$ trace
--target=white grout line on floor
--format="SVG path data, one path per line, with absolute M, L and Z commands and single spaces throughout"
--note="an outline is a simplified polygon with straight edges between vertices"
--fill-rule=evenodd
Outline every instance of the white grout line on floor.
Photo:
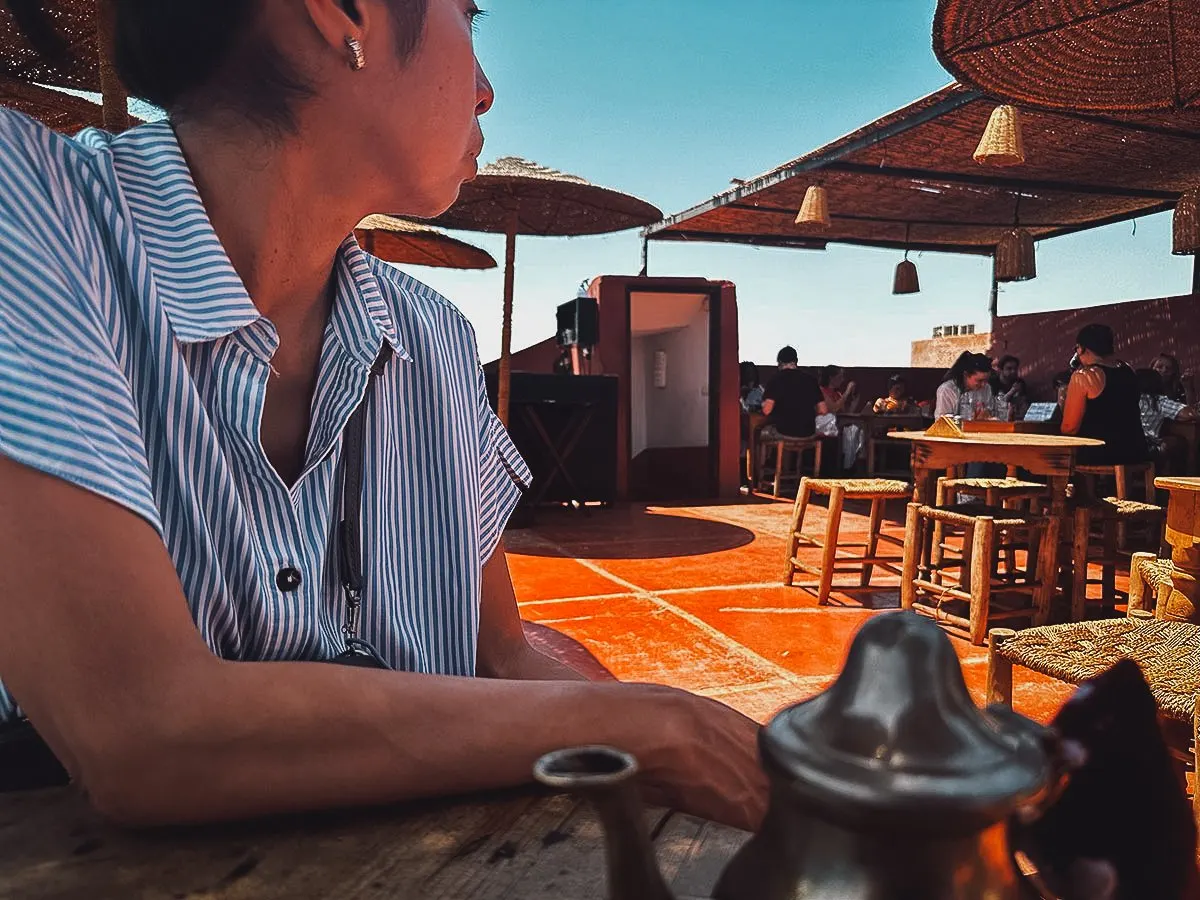
M 576 559 L 581 565 L 621 585 L 664 610 L 670 612 L 692 625 L 731 652 L 747 661 L 763 667 L 772 672 L 780 679 L 796 685 L 802 684 L 803 679 L 781 666 L 756 653 L 690 613 L 669 602 L 653 592 L 644 590 L 637 585 L 609 572 L 597 564 L 587 560 Z M 559 553 L 566 553 L 565 548 L 546 538 L 538 536 L 537 540 Z

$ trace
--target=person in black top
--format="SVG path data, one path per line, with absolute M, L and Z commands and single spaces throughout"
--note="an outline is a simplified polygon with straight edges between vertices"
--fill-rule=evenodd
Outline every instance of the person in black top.
M 1149 454 L 1140 416 L 1140 390 L 1137 376 L 1132 368 L 1115 357 L 1113 332 L 1107 325 L 1091 324 L 1080 330 L 1076 343 L 1076 352 L 1080 365 L 1071 377 L 1063 410 L 1062 433 L 1103 440 L 1104 447 L 1080 449 L 1076 461 L 1085 465 L 1117 465 L 1144 462 Z
M 806 438 L 815 434 L 815 417 L 827 412 L 822 392 L 815 377 L 799 369 L 797 352 L 792 346 L 786 346 L 779 351 L 777 358 L 779 370 L 766 388 L 762 410 L 770 418 L 760 434 L 765 441 L 785 437 Z

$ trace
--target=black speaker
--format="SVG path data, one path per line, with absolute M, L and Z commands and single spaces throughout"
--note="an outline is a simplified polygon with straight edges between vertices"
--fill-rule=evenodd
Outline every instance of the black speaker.
M 578 345 L 582 347 L 595 347 L 599 342 L 599 313 L 597 300 L 590 297 L 578 297 L 557 307 L 557 341 L 560 346 Z

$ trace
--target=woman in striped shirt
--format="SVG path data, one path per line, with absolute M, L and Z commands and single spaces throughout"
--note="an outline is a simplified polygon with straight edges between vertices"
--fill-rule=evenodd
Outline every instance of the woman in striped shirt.
M 0 111 L 0 627 L 0 721 L 10 729 L 25 716 L 102 812 L 128 822 L 203 821 L 524 784 L 538 754 L 563 745 L 610 743 L 637 753 L 655 796 L 701 816 L 752 827 L 765 811 L 765 780 L 756 762 L 756 724 L 722 705 L 663 687 L 590 683 L 529 647 L 524 638 L 500 537 L 528 471 L 488 407 L 471 328 L 452 305 L 421 284 L 368 256 L 348 237 L 357 220 L 378 209 L 428 218 L 446 209 L 475 172 L 492 91 L 474 56 L 472 0 L 116 0 L 118 61 L 131 92 L 167 109 L 171 118 L 115 137 L 92 130 L 70 141 L 21 116 Z M 354 497 L 361 498 L 362 584 L 342 591 L 337 523 Z M 376 373 L 362 423 L 362 491 L 343 490 L 348 423 Z M 314 664 L 345 652 L 349 637 L 362 637 L 392 670 Z

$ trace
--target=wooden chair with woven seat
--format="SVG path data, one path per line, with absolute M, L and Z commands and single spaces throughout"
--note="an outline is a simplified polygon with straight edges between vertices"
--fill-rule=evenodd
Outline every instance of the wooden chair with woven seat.
M 1069 556 L 1071 567 L 1071 621 L 1082 622 L 1086 616 L 1087 590 L 1090 585 L 1099 585 L 1101 589 L 1100 603 L 1111 609 L 1119 600 L 1116 588 L 1116 572 L 1119 561 L 1118 551 L 1120 530 L 1131 525 L 1144 526 L 1157 535 L 1160 546 L 1166 521 L 1166 509 L 1154 504 L 1108 497 L 1097 500 L 1080 502 L 1075 508 L 1070 531 L 1071 551 Z M 1097 579 L 1088 578 L 1088 566 L 1094 563 L 1101 565 L 1101 577 Z M 1136 566 L 1131 562 L 1131 585 Z
M 1036 577 L 1039 542 L 1049 520 L 1034 513 L 975 504 L 950 505 L 939 508 L 911 502 L 907 512 L 904 559 L 901 581 L 901 607 L 927 614 L 946 627 L 964 633 L 974 645 L 984 645 L 989 625 L 994 621 L 1016 619 L 1043 621 L 1048 611 L 1038 607 L 1041 584 Z M 962 533 L 963 553 L 959 560 L 935 562 L 933 556 L 934 531 L 937 524 Z M 1001 576 L 998 570 L 998 555 L 1003 545 L 1026 551 L 1024 569 Z M 945 609 L 952 601 L 967 605 L 967 616 Z M 957 580 L 953 580 L 953 569 L 959 569 Z
M 817 596 L 819 605 L 826 604 L 832 589 L 834 574 L 860 574 L 859 584 L 851 587 L 839 586 L 838 590 L 859 590 L 869 587 L 873 569 L 877 567 L 899 575 L 902 556 L 878 556 L 878 545 L 880 541 L 903 547 L 903 540 L 881 533 L 885 503 L 889 500 L 910 498 L 912 491 L 911 485 L 902 481 L 886 479 L 826 479 L 805 477 L 801 481 L 793 510 L 784 579 L 784 585 L 793 586 L 798 571 L 819 577 Z M 840 529 L 845 499 L 870 500 L 868 536 L 866 542 L 840 542 Z M 829 496 L 829 506 L 824 536 L 804 532 L 804 524 L 811 497 L 820 494 Z M 797 551 L 802 547 L 816 547 L 824 551 L 821 564 L 816 566 L 800 561 Z M 862 549 L 862 555 L 838 555 L 838 549 Z
M 822 464 L 822 439 L 819 434 L 806 438 L 783 437 L 759 440 L 759 474 L 755 490 L 765 490 L 769 484 L 772 497 L 782 497 L 781 491 L 786 483 L 796 482 L 797 486 L 802 477 L 803 456 L 811 450 L 813 458 L 813 476 L 820 476 Z M 775 457 L 772 466 L 770 457 Z M 788 467 L 788 462 L 793 463 L 793 467 Z
M 1083 482 L 1087 496 L 1094 498 L 1104 495 L 1097 489 L 1099 479 L 1112 479 L 1114 483 L 1114 496 L 1120 500 L 1132 499 L 1129 487 L 1141 480 L 1142 484 L 1142 502 L 1154 504 L 1157 497 L 1154 481 L 1157 475 L 1154 462 L 1148 462 L 1117 465 L 1077 465 L 1074 470 L 1075 476 Z M 1126 524 L 1120 523 L 1117 530 L 1118 546 L 1123 549 L 1127 547 L 1127 531 Z
M 1181 769 L 1197 770 L 1196 736 L 1200 733 L 1200 715 L 1197 704 L 1200 687 L 1200 626 L 1189 622 L 1156 621 L 1153 613 L 1144 609 L 1131 609 L 1129 617 L 1037 627 L 1018 632 L 1003 628 L 991 630 L 988 637 L 987 702 L 1012 706 L 1014 665 L 1074 686 L 1105 671 L 1122 658 L 1131 658 L 1140 666 L 1153 693 L 1168 746 Z M 1200 792 L 1193 791 L 1193 805 L 1200 823 Z
M 1009 473 L 1004 478 L 961 477 L 956 473 L 938 479 L 936 493 L 935 505 L 941 507 L 957 501 L 957 497 L 964 495 L 980 499 L 986 506 L 1010 509 L 1021 508 L 1021 503 L 1027 507 L 1031 501 L 1048 498 L 1049 487 L 1044 484 L 1023 480 L 1016 476 L 1015 469 L 1010 468 Z M 933 560 L 935 564 L 941 563 L 946 549 L 941 523 L 936 523 L 934 535 Z M 1007 572 L 1014 572 L 1016 567 L 1015 554 L 1011 548 L 1004 548 L 1003 555 Z

